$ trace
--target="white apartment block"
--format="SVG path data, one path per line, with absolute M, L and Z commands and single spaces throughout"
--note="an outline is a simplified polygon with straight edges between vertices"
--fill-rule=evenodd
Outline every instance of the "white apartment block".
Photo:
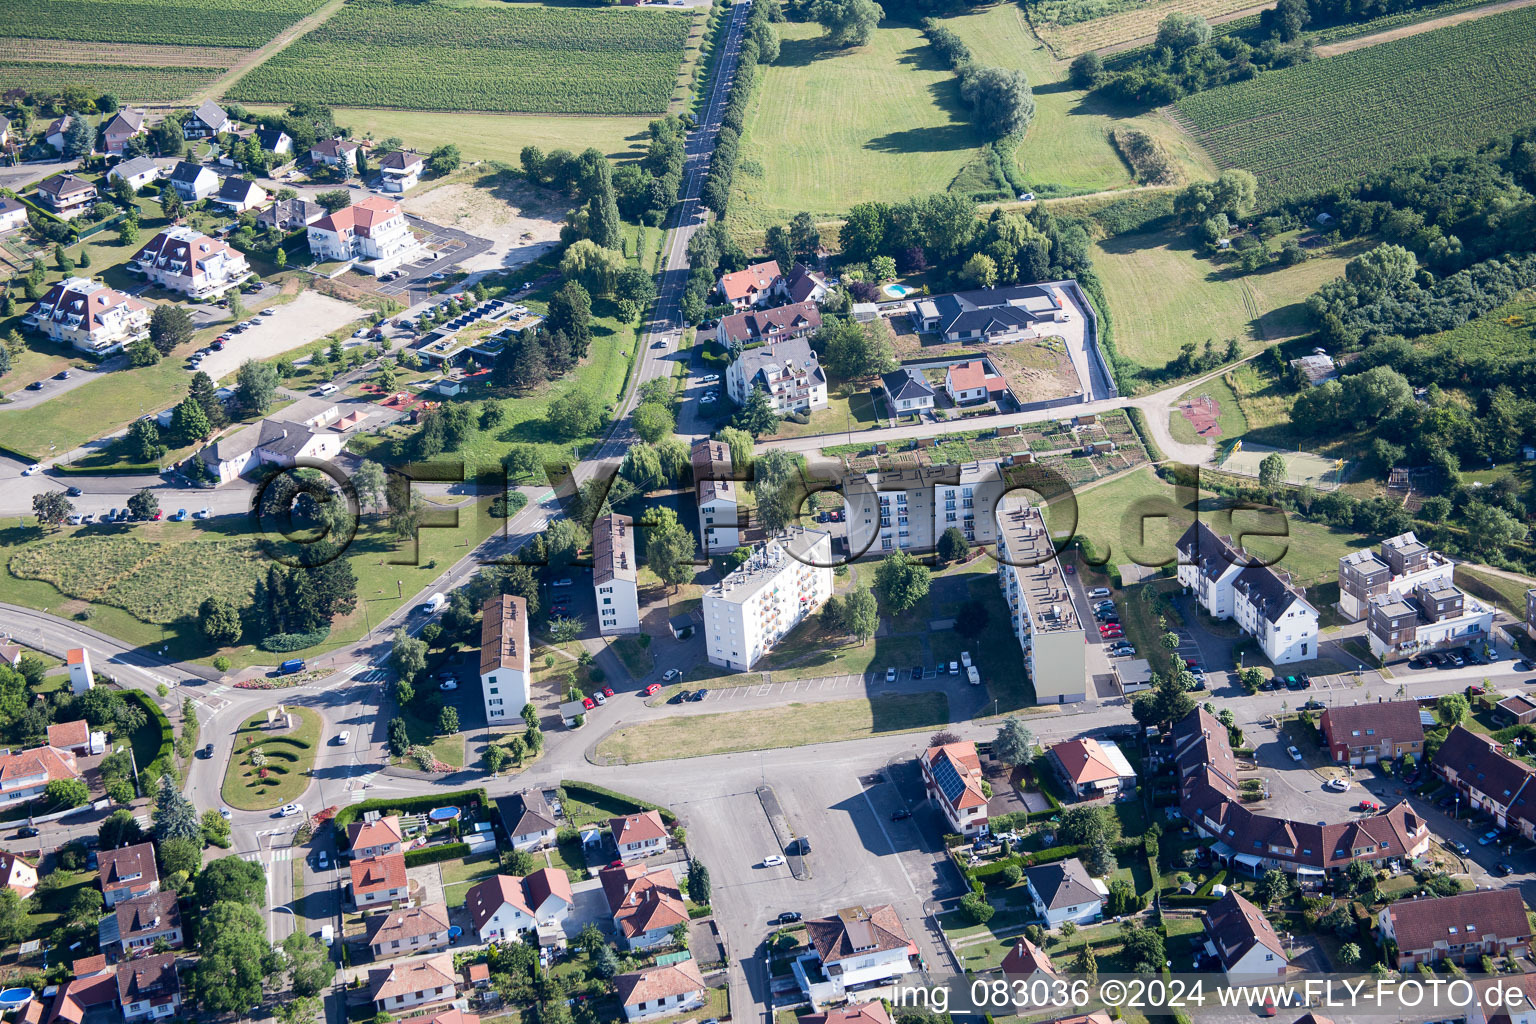
M 135 255 L 128 265 L 129 269 L 142 274 L 154 284 L 194 299 L 217 297 L 237 285 L 251 273 L 246 256 L 222 241 L 211 238 L 187 226 L 174 226 L 159 233 Z
M 640 629 L 633 520 L 628 516 L 609 514 L 596 520 L 591 531 L 594 555 L 593 585 L 601 635 L 639 633 Z
M 487 722 L 492 726 L 518 721 L 523 708 L 530 701 L 530 643 L 526 601 L 517 595 L 497 595 L 489 599 L 483 607 L 480 679 Z
M 391 271 L 421 251 L 422 245 L 411 231 L 400 207 L 394 200 L 375 195 L 321 218 L 307 227 L 307 238 L 311 254 L 316 261 L 357 261 L 359 270 L 377 275 Z
M 1448 571 L 1445 575 L 1421 581 L 1407 594 L 1372 597 L 1367 616 L 1367 637 L 1372 654 L 1385 661 L 1409 658 L 1441 649 L 1469 644 L 1491 644 L 1494 610 L 1457 587 Z
M 792 412 L 806 413 L 828 407 L 827 378 L 806 338 L 794 338 L 740 352 L 730 364 L 725 374 L 726 390 L 732 401 L 739 405 L 744 404 L 754 387 L 762 387 L 768 392 L 775 413 L 782 415 Z
M 1177 578 L 1182 585 L 1190 589 L 1201 608 L 1215 619 L 1231 619 L 1257 641 L 1272 665 L 1280 665 L 1317 658 L 1319 613 L 1291 583 L 1289 576 L 1267 566 L 1247 565 L 1249 559 L 1228 538 L 1220 536 L 1199 520 L 1177 541 Z
M 749 560 L 704 594 L 703 611 L 708 659 L 713 664 L 735 670 L 748 670 L 790 630 L 816 612 L 833 593 L 833 579 L 830 535 L 820 531 L 792 527 L 783 538 L 769 539 L 758 547 Z
M 933 551 L 945 530 L 957 527 L 971 544 L 994 542 L 996 538 L 996 507 L 1006 487 L 1001 465 L 977 462 L 960 465 L 920 466 L 876 471 L 846 480 L 843 497 L 848 510 L 848 533 L 851 553 L 882 556 L 896 550 L 915 552 Z
M 702 437 L 691 445 L 691 459 L 696 489 L 700 534 L 706 556 L 729 553 L 740 545 L 740 522 L 738 518 L 738 499 L 732 458 L 728 443 Z
M 1038 705 L 1075 703 L 1086 699 L 1086 634 L 1040 511 L 1022 500 L 1006 500 L 999 506 L 995 549 L 1000 587 L 1011 614 L 1011 627 L 1020 645 Z
M 52 339 L 70 344 L 78 350 L 89 354 L 108 355 L 119 351 L 149 334 L 150 306 L 141 300 L 114 290 L 101 282 L 73 276 L 54 284 L 23 319 L 23 325 L 37 330 Z

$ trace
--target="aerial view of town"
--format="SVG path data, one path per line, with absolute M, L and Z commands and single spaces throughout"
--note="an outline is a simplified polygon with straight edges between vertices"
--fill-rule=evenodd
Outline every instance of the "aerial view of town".
M 0 1022 L 39 1024 L 1536 1024 L 1536 0 L 6 0 L 0 32 Z

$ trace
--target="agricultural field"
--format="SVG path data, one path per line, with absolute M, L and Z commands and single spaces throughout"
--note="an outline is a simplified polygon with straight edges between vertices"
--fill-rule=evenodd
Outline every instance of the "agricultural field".
M 256 48 L 266 44 L 285 28 L 322 6 L 320 0 L 119 0 L 11 0 L 6 5 L 5 34 L 19 38 L 204 47 Z
M 1155 34 L 1160 21 L 1170 13 L 1178 12 L 1201 16 L 1214 23 L 1240 12 L 1245 12 L 1272 5 L 1268 0 L 1160 0 L 1148 3 L 1135 0 L 1045 0 L 1030 7 L 1030 15 L 1037 34 L 1059 58 L 1070 58 L 1087 51 L 1121 46 Z
M 1529 41 L 1536 32 L 1536 7 L 1527 7 L 1293 67 L 1187 97 L 1176 104 L 1177 116 L 1223 167 L 1246 167 L 1258 176 L 1261 199 L 1265 203 L 1308 194 L 1425 153 L 1427 145 L 1467 149 L 1493 136 L 1528 125 L 1536 116 L 1536 67 L 1529 59 Z
M 1227 338 L 1237 338 L 1245 355 L 1267 344 L 1296 337 L 1310 330 L 1303 302 L 1324 283 L 1343 274 L 1346 260 L 1356 254 L 1356 246 L 1342 246 L 1329 253 L 1317 253 L 1305 263 L 1244 276 L 1228 276 L 1209 260 L 1198 258 L 1185 234 L 1171 230 L 1114 236 L 1094 243 L 1093 257 L 1113 319 L 1116 354 L 1148 368 L 1160 368 L 1177 356 L 1181 345 L 1191 341 L 1201 346 L 1208 337 L 1221 346 Z
M 673 12 L 534 7 L 446 7 L 434 4 L 404 5 L 351 5 L 238 80 L 227 95 L 234 100 L 273 103 L 309 100 L 344 106 L 376 106 L 422 110 L 501 111 L 577 114 L 635 114 L 665 112 L 675 90 L 693 15 Z
M 1171 122 L 1157 112 L 1135 113 L 1072 88 L 1067 80 L 1069 61 L 1056 60 L 1034 35 L 1017 4 L 1001 4 L 973 13 L 944 19 L 944 24 L 962 37 L 980 63 L 1025 71 L 1034 92 L 1037 113 L 1017 153 L 1018 164 L 1034 191 L 1043 196 L 1093 192 L 1134 186 L 1130 170 L 1107 137 L 1111 128 L 1136 129 L 1159 141 L 1172 158 L 1177 171 L 1186 178 L 1214 177 L 1215 169 L 1208 156 Z
M 167 102 L 181 99 L 214 81 L 226 69 L 218 67 L 148 66 L 113 63 L 98 64 L 9 61 L 0 61 L 0 88 L 20 87 L 43 92 L 57 92 L 70 85 L 84 85 L 92 94 L 111 93 L 125 102 Z

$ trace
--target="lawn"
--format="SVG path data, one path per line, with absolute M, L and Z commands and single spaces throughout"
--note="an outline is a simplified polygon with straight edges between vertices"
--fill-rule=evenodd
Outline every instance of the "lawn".
M 1186 178 L 1214 177 L 1214 166 L 1209 157 L 1178 128 L 1159 113 L 1124 109 L 1071 87 L 1067 80 L 1069 61 L 1057 61 L 1031 30 L 1019 4 L 1001 4 L 972 13 L 941 20 L 964 39 L 979 63 L 1025 71 L 1034 93 L 1037 113 L 1016 156 L 1023 174 L 1036 192 L 1043 195 L 1080 193 L 1131 187 L 1134 183 L 1129 169 L 1107 138 L 1110 127 L 1138 129 L 1160 141 Z
M 468 889 L 478 882 L 499 872 L 501 859 L 495 853 L 481 856 L 444 861 L 439 865 L 443 884 L 446 904 L 450 907 L 463 907 Z
M 883 400 L 877 401 L 868 390 L 859 390 L 850 395 L 846 391 L 841 390 L 830 393 L 827 407 L 811 413 L 806 424 L 799 424 L 787 419 L 781 419 L 774 433 L 766 436 L 762 440 L 860 431 L 885 426 Z
M 1465 565 L 1456 565 L 1454 572 L 1455 582 L 1483 600 L 1492 602 L 1521 622 L 1525 617 L 1525 595 L 1527 590 L 1536 585 L 1536 581 L 1526 584 L 1509 578 L 1478 570 Z
M 851 740 L 889 733 L 930 730 L 948 723 L 948 698 L 940 692 L 883 696 L 866 699 L 791 705 L 743 712 L 682 716 L 618 730 L 598 742 L 597 754 L 631 763 Z
M 1117 236 L 1095 243 L 1093 257 L 1115 325 L 1115 345 L 1118 356 L 1157 370 L 1178 355 L 1180 346 L 1189 341 L 1201 346 L 1209 337 L 1220 349 L 1228 338 L 1236 338 L 1244 356 L 1270 343 L 1296 337 L 1310 330 L 1303 302 L 1324 283 L 1342 275 L 1347 256 L 1355 255 L 1353 245 L 1329 255 L 1316 255 L 1303 264 L 1239 277 L 1228 276 L 1206 259 L 1198 258 L 1185 233 L 1170 230 Z
M 1208 398 L 1217 403 L 1217 433 L 1203 436 L 1197 433 L 1189 419 L 1177 408 L 1170 412 L 1170 432 L 1175 440 L 1187 444 L 1214 445 L 1219 439 L 1241 437 L 1247 430 L 1247 422 L 1236 396 L 1223 378 L 1217 377 L 1209 380 L 1181 396 L 1180 403 Z
M 642 642 L 639 636 L 621 636 L 615 640 L 611 646 L 630 675 L 637 680 L 648 674 L 654 666 L 656 660 L 650 649 L 650 645 Z
M 828 634 L 814 617 L 794 629 L 750 672 L 737 672 L 706 663 L 697 664 L 684 678 L 688 681 L 708 681 L 712 686 L 756 685 L 762 681 L 761 673 L 767 672 L 774 683 L 847 674 L 860 675 L 894 666 L 901 670 L 923 657 L 920 638 L 913 636 L 878 637 L 861 644 L 841 634 Z
M 98 879 L 97 871 L 71 872 L 56 868 L 49 875 L 53 888 L 39 891 L 25 904 L 28 914 L 26 922 L 27 937 L 45 939 L 68 915 L 71 905 L 81 892 L 87 889 L 95 889 Z
M 430 721 L 419 716 L 413 708 L 407 707 L 400 712 L 405 723 L 411 746 L 427 746 L 438 760 L 458 768 L 464 767 L 465 737 L 462 732 L 446 735 L 439 734 L 435 717 Z M 394 759 L 396 763 L 410 765 L 410 757 Z
M 825 43 L 818 24 L 781 23 L 782 48 L 779 60 L 764 69 L 747 116 L 728 219 L 735 231 L 761 230 L 804 209 L 820 219 L 843 215 L 852 204 L 873 200 L 893 201 L 946 190 L 959 172 L 976 157 L 985 140 L 974 127 L 953 75 L 914 26 L 883 24 L 867 46 L 841 52 Z
M 319 715 L 306 708 L 289 706 L 288 713 L 298 718 L 298 725 L 291 731 L 268 730 L 266 712 L 253 716 L 236 733 L 233 753 L 227 766 L 222 791 L 223 803 L 241 810 L 268 810 L 296 800 L 309 787 L 310 775 L 317 752 L 321 722 Z M 266 778 L 260 778 L 260 770 L 250 766 L 250 753 L 259 749 L 266 757 Z

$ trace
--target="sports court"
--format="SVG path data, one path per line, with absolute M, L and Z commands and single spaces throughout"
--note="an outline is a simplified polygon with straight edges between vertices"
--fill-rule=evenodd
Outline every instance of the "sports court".
M 1332 490 L 1337 488 L 1347 463 L 1309 453 L 1280 449 L 1238 440 L 1218 464 L 1219 469 L 1226 472 L 1258 478 L 1260 465 L 1266 456 L 1277 452 L 1284 458 L 1286 466 L 1285 483 L 1297 486 L 1310 486 L 1318 490 Z

